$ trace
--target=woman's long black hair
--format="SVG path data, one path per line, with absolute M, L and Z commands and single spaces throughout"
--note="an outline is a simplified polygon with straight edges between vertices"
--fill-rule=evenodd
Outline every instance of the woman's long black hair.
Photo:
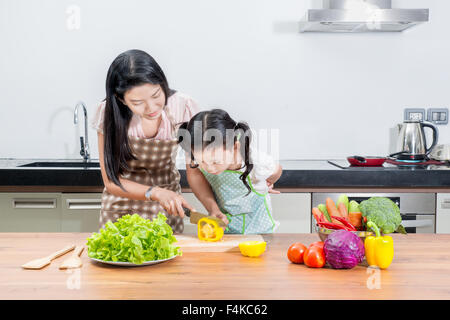
M 240 176 L 240 178 L 250 193 L 251 189 L 247 181 L 247 178 L 253 168 L 253 164 L 250 159 L 250 145 L 252 136 L 251 131 L 247 123 L 243 122 L 237 122 L 231 118 L 227 112 L 221 109 L 212 109 L 214 110 L 200 112 L 195 115 L 190 121 L 182 123 L 177 134 L 178 142 L 185 151 L 190 154 L 191 160 L 191 168 L 195 168 L 199 166 L 195 162 L 193 154 L 193 150 L 202 150 L 212 143 L 221 143 L 215 140 L 215 136 L 223 137 L 223 148 L 233 146 L 236 141 L 240 141 L 240 152 L 245 164 L 245 170 Z M 212 137 L 208 138 L 208 129 Z M 213 134 L 215 130 L 217 135 Z
M 139 50 L 129 50 L 116 57 L 109 68 L 106 80 L 106 100 L 104 119 L 104 157 L 105 169 L 107 176 L 111 181 L 125 190 L 120 182 L 119 177 L 125 170 L 129 170 L 127 163 L 128 160 L 136 159 L 131 150 L 128 139 L 128 127 L 133 115 L 132 111 L 123 103 L 125 93 L 129 90 L 136 86 L 147 84 L 160 85 L 165 95 L 165 106 L 169 96 L 174 93 L 169 87 L 167 80 L 162 70 L 156 61 L 150 55 L 143 51 Z

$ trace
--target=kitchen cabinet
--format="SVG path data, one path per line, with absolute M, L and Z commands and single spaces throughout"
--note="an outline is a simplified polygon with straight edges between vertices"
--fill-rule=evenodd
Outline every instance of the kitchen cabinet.
M 271 199 L 273 211 L 273 218 L 281 223 L 275 233 L 311 233 L 311 193 L 282 193 L 280 194 L 271 194 Z M 198 211 L 207 213 L 207 211 L 193 193 L 183 193 L 183 195 L 188 202 Z M 189 218 L 185 218 L 185 229 L 184 233 L 192 234 L 197 232 L 197 226 L 189 223 Z
M 31 193 L 0 193 L 0 232 L 89 232 L 98 231 L 99 225 L 99 219 L 101 204 L 101 193 L 48 193 L 35 192 Z
M 61 193 L 0 193 L 0 232 L 61 232 Z
M 97 232 L 99 228 L 99 221 L 101 205 L 102 195 L 101 193 L 62 193 L 61 198 L 62 209 L 61 216 L 61 232 Z
M 311 231 L 310 224 L 311 226 L 311 193 L 282 193 L 280 194 L 271 194 L 271 197 L 274 219 L 280 222 L 280 225 L 276 231 L 276 233 L 310 233 Z
M 450 234 L 450 193 L 438 193 L 436 199 L 436 233 L 445 233 Z

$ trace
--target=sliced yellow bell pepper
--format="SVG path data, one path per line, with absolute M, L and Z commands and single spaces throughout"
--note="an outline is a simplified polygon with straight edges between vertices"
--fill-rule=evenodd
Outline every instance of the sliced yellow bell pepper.
M 266 242 L 264 241 L 246 241 L 239 243 L 239 248 L 242 254 L 242 255 L 250 257 L 257 257 L 261 255 L 265 251 L 266 247 Z
M 388 268 L 391 263 L 393 259 L 394 253 L 393 241 L 392 237 L 388 236 L 381 236 L 379 229 L 376 224 L 371 221 L 367 222 L 367 227 L 368 227 L 375 231 L 376 236 L 367 236 L 364 243 L 365 247 L 365 251 L 366 259 L 370 267 L 371 266 L 376 266 L 382 269 Z
M 205 217 L 205 218 L 200 219 L 197 224 L 198 228 L 198 238 L 201 240 L 206 241 L 210 241 L 212 242 L 221 240 L 224 234 L 224 232 L 223 228 L 219 226 L 217 222 L 211 219 Z

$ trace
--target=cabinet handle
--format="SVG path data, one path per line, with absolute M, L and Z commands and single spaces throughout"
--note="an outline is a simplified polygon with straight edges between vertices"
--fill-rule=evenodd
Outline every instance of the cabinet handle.
M 402 221 L 402 225 L 405 227 L 422 227 L 433 226 L 433 220 L 429 219 L 424 219 L 426 220 L 406 220 Z
M 450 199 L 445 199 L 443 200 L 442 200 L 441 204 L 441 208 L 444 209 L 450 209 Z
M 66 199 L 66 203 L 67 209 L 72 210 L 84 210 L 97 209 L 101 209 L 101 200 L 99 199 Z
M 24 199 L 19 198 L 15 199 L 12 199 L 12 208 L 17 209 L 55 209 L 57 205 L 56 206 L 57 200 L 55 199 Z

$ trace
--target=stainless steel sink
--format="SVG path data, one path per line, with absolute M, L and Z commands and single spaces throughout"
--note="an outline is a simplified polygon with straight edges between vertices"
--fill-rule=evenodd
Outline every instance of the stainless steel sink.
M 18 166 L 21 167 L 29 167 L 56 168 L 98 168 L 100 167 L 99 162 L 83 162 L 79 161 L 79 162 L 74 161 L 68 162 L 52 162 L 46 161 L 48 162 L 34 162 Z

